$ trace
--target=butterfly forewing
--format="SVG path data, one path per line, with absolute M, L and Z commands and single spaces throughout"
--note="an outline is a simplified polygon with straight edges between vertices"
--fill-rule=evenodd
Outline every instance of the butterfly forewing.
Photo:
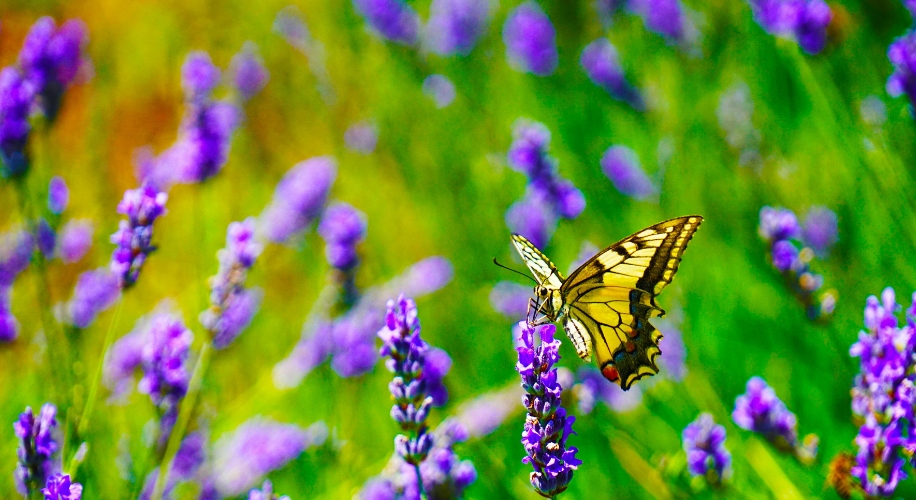
M 513 244 L 527 266 L 534 275 L 540 285 L 545 285 L 555 289 L 560 288 L 563 283 L 563 277 L 553 263 L 538 249 L 528 240 L 522 236 L 514 233 L 511 238 Z

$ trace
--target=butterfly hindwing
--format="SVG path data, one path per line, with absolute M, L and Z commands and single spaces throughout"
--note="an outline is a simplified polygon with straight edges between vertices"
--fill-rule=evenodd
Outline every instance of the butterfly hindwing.
M 538 249 L 528 240 L 524 237 L 518 234 L 513 234 L 511 238 L 513 244 L 522 258 L 526 265 L 534 275 L 540 285 L 546 285 L 555 289 L 559 288 L 563 283 L 563 277 L 553 263 Z

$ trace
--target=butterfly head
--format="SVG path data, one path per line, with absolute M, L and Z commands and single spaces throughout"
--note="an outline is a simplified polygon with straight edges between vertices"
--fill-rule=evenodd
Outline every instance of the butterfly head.
M 551 288 L 543 285 L 539 285 L 534 288 L 535 298 L 533 304 L 533 308 L 535 315 L 534 321 L 528 321 L 533 325 L 537 325 L 558 320 L 563 306 L 563 300 L 559 289 Z

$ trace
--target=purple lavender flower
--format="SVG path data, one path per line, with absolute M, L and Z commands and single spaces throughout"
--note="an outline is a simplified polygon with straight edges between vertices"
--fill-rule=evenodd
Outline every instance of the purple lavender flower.
M 618 384 L 609 381 L 593 365 L 584 365 L 577 372 L 575 376 L 578 382 L 573 388 L 573 393 L 576 397 L 578 412 L 584 414 L 592 413 L 596 403 L 601 402 L 617 413 L 624 413 L 632 410 L 642 404 L 643 391 L 641 385 L 634 386 L 627 391 L 623 391 Z
M 318 422 L 305 429 L 295 424 L 285 424 L 260 417 L 255 417 L 238 426 L 234 431 L 222 436 L 214 446 L 213 455 L 214 485 L 218 493 L 223 497 L 236 496 L 248 491 L 261 481 L 265 475 L 274 470 L 281 468 L 309 448 L 322 445 L 327 438 L 328 432 L 327 426 L 322 422 Z
M 774 207 L 764 206 L 760 211 L 760 220 L 759 233 L 762 238 L 769 241 L 775 241 L 798 237 L 801 229 L 796 216 L 791 210 L 778 207 Z
M 380 356 L 387 357 L 386 366 L 394 375 L 394 380 L 388 385 L 395 403 L 391 411 L 392 417 L 408 435 L 399 434 L 395 440 L 395 451 L 405 462 L 416 466 L 425 460 L 434 443 L 433 437 L 428 431 L 426 420 L 434 399 L 428 395 L 429 383 L 424 371 L 425 359 L 430 346 L 420 337 L 420 326 L 414 301 L 401 295 L 397 301 L 389 300 L 384 327 L 377 333 L 384 343 L 379 352 Z
M 469 438 L 479 438 L 490 434 L 503 424 L 507 418 L 524 408 L 521 403 L 524 392 L 520 387 L 514 384 L 505 389 L 487 393 L 461 405 L 455 418 L 466 430 Z
M 75 262 L 79 260 L 84 256 L 91 246 L 94 232 L 94 225 L 91 220 L 84 219 L 82 220 L 72 220 L 67 222 L 61 230 L 59 236 L 57 253 L 64 262 L 69 263 Z
M 149 395 L 154 405 L 163 409 L 166 414 L 174 410 L 178 403 L 186 394 L 190 377 L 187 365 L 193 334 L 175 313 L 160 312 L 152 317 L 145 333 L 146 337 L 141 354 L 141 366 L 144 374 L 138 385 L 139 392 Z
M 318 232 L 326 242 L 326 249 L 325 254 L 329 264 L 338 269 L 344 271 L 351 269 L 358 263 L 358 259 L 355 246 L 365 238 L 367 227 L 365 215 L 347 203 L 336 203 L 328 206 L 318 226 Z
M 49 477 L 45 487 L 41 491 L 46 500 L 81 500 L 83 487 L 78 483 L 71 483 L 70 475 L 58 473 Z
M 566 489 L 581 461 L 576 458 L 577 447 L 566 447 L 566 440 L 575 433 L 572 429 L 575 418 L 562 407 L 560 398 L 562 389 L 557 380 L 557 370 L 553 367 L 560 359 L 559 351 L 560 341 L 554 338 L 556 327 L 550 324 L 531 329 L 525 321 L 518 324 L 521 329 L 519 338 L 517 370 L 522 377 L 522 386 L 527 393 L 524 398 L 524 405 L 528 412 L 521 441 L 528 455 L 521 461 L 532 466 L 534 470 L 530 477 L 531 483 L 542 496 L 553 497 Z M 540 342 L 535 344 L 535 333 L 539 336 Z
M 780 450 L 795 453 L 802 457 L 813 459 L 816 452 L 816 438 L 807 440 L 815 446 L 802 446 L 798 438 L 796 416 L 786 408 L 785 404 L 776 396 L 775 392 L 761 377 L 753 377 L 748 381 L 746 393 L 737 398 L 732 416 L 735 423 L 741 428 L 762 434 L 769 441 Z
M 265 480 L 260 490 L 256 489 L 252 489 L 249 493 L 248 500 L 290 500 L 290 496 L 277 496 L 273 491 L 273 486 L 270 480 Z
M 263 61 L 257 52 L 257 46 L 252 42 L 246 42 L 241 51 L 234 56 L 230 64 L 230 72 L 233 86 L 241 98 L 246 101 L 261 91 L 267 83 L 269 79 L 269 72 L 265 67 Z
M 34 238 L 28 231 L 20 230 L 15 230 L 0 234 L 0 286 L 10 286 L 18 275 L 26 269 L 29 265 L 35 243 Z
M 242 222 L 234 222 L 229 225 L 226 240 L 226 247 L 218 252 L 219 272 L 210 279 L 211 292 L 210 297 L 211 305 L 209 309 L 201 313 L 200 320 L 204 327 L 211 333 L 214 348 L 222 349 L 228 346 L 250 323 L 260 304 L 261 292 L 257 290 L 245 290 L 244 283 L 248 272 L 264 247 L 255 238 L 255 219 L 250 217 Z
M 791 270 L 793 266 L 797 261 L 799 256 L 799 251 L 791 241 L 787 240 L 778 240 L 773 244 L 772 251 L 772 259 L 774 267 L 781 272 L 785 272 Z
M 831 20 L 832 14 L 828 5 L 822 0 L 748 0 L 752 8 L 755 20 L 769 33 L 777 36 L 793 38 L 807 54 L 816 54 L 823 50 L 826 43 L 827 33 L 827 27 Z
M 517 201 L 510 206 L 505 215 L 506 224 L 512 232 L 523 235 L 537 247 L 544 248 L 550 240 L 557 227 L 557 217 L 549 208 L 526 197 Z
M 667 40 L 669 44 L 683 46 L 695 51 L 692 46 L 698 44 L 699 33 L 687 15 L 687 10 L 679 0 L 629 0 L 626 5 L 629 10 L 643 19 L 647 28 L 651 31 L 661 35 Z
M 430 17 L 425 29 L 426 41 L 434 53 L 447 56 L 455 54 L 468 55 L 485 32 L 491 15 L 492 4 L 490 0 L 433 0 L 430 9 Z
M 641 111 L 645 109 L 645 102 L 640 92 L 627 81 L 615 48 L 606 38 L 599 38 L 585 47 L 580 55 L 580 64 L 592 82 L 601 87 L 614 98 L 628 104 L 635 109 Z
M 658 196 L 659 189 L 643 170 L 636 154 L 633 150 L 625 146 L 611 146 L 603 155 L 601 161 L 602 170 L 618 191 L 625 195 L 637 200 L 643 200 L 652 199 Z
M 489 296 L 490 303 L 494 310 L 511 319 L 517 320 L 525 316 L 531 294 L 531 287 L 508 281 L 499 281 L 492 289 Z
M 346 131 L 344 135 L 345 144 L 348 149 L 363 154 L 370 154 L 375 150 L 378 139 L 378 127 L 370 122 L 362 121 L 352 124 Z
M 905 94 L 910 98 L 911 106 L 916 102 L 916 31 L 910 31 L 893 41 L 888 50 L 888 58 L 894 67 L 894 71 L 887 80 L 886 90 L 893 98 Z
M 550 20 L 538 4 L 532 1 L 526 1 L 511 11 L 503 27 L 503 39 L 506 46 L 506 55 L 511 66 L 520 71 L 529 72 L 538 76 L 548 76 L 554 73 L 558 64 L 558 55 L 556 43 L 556 32 Z
M 0 342 L 8 342 L 14 340 L 18 337 L 19 329 L 19 322 L 12 313 L 11 306 L 11 286 L 0 284 Z
M 880 301 L 876 296 L 867 297 L 864 315 L 865 330 L 859 332 L 859 339 L 850 349 L 850 356 L 860 358 L 860 372 L 854 379 L 852 391 L 852 413 L 862 423 L 854 443 L 858 446 L 856 462 L 850 473 L 858 479 L 865 493 L 871 496 L 892 496 L 899 481 L 908 477 L 903 468 L 912 455 L 911 451 L 916 445 L 916 435 L 907 431 L 916 420 L 914 409 L 916 398 L 914 367 L 914 353 L 916 349 L 916 293 L 911 305 L 906 311 L 906 324 L 900 325 L 896 316 L 902 306 L 897 304 L 894 290 L 889 287 L 882 292 Z
M 69 199 L 69 190 L 66 183 L 63 178 L 56 176 L 51 179 L 49 184 L 48 207 L 51 212 L 58 215 L 62 213 L 68 205 Z
M 686 356 L 686 348 L 680 328 L 680 321 L 675 319 L 675 315 L 671 314 L 669 318 L 653 319 L 654 326 L 663 334 L 664 340 L 664 351 L 659 355 L 658 362 L 664 377 L 676 382 L 682 382 L 687 375 Z M 652 380 L 658 380 L 657 376 Z
M 67 321 L 78 328 L 86 328 L 93 322 L 99 313 L 109 308 L 120 295 L 121 290 L 119 277 L 106 268 L 100 268 L 95 270 L 87 271 L 81 274 L 74 289 L 73 296 L 66 307 Z
M 168 198 L 168 194 L 155 188 L 147 183 L 139 188 L 126 191 L 122 200 L 117 207 L 117 212 L 127 216 L 127 220 L 121 220 L 118 231 L 112 235 L 111 240 L 117 247 L 113 253 L 110 266 L 111 270 L 120 280 L 122 287 L 128 288 L 136 282 L 143 265 L 147 257 L 155 248 L 152 243 L 152 230 L 153 224 L 157 218 L 165 213 L 165 204 Z
M 228 102 L 217 102 L 206 100 L 199 103 L 192 103 L 182 125 L 180 144 L 181 161 L 177 180 L 187 183 L 196 183 L 203 182 L 216 175 L 227 162 L 231 137 L 240 120 L 240 111 L 237 106 Z
M 823 206 L 815 206 L 809 210 L 802 225 L 802 241 L 819 256 L 826 256 L 830 249 L 836 242 L 838 238 L 838 220 L 836 214 L 828 208 Z
M 80 70 L 89 63 L 84 53 L 88 38 L 87 30 L 83 22 L 77 19 L 68 20 L 58 28 L 52 18 L 44 17 L 36 21 L 26 38 L 19 56 L 19 62 L 27 79 L 32 82 L 41 98 L 41 108 L 50 121 L 54 120 L 60 107 L 64 91 L 73 82 Z
M 277 186 L 271 203 L 260 216 L 259 224 L 268 239 L 276 243 L 288 242 L 292 237 L 304 231 L 321 212 L 325 206 L 330 188 L 336 176 L 336 162 L 330 157 L 316 157 L 299 163 L 286 173 Z
M 188 54 L 182 67 L 181 75 L 182 85 L 189 102 L 198 102 L 208 98 L 212 92 L 220 82 L 221 76 L 221 72 L 213 63 L 208 53 L 201 51 L 196 51 Z
M 0 70 L 0 168 L 0 173 L 4 177 L 17 177 L 22 175 L 28 170 L 28 161 L 25 149 L 31 126 L 28 120 L 36 92 L 35 85 L 14 67 L 7 67 Z
M 730 477 L 731 473 L 731 455 L 725 447 L 724 443 L 726 436 L 724 427 L 715 423 L 711 415 L 707 413 L 703 413 L 693 422 L 684 429 L 682 437 L 683 441 L 683 448 L 687 455 L 688 467 L 689 472 L 695 476 L 705 476 L 712 484 L 718 484 Z
M 353 4 L 357 11 L 365 20 L 371 30 L 380 36 L 388 40 L 406 45 L 412 45 L 417 42 L 419 27 L 419 18 L 415 10 L 403 0 L 353 0 Z
M 35 228 L 36 233 L 35 238 L 36 245 L 44 258 L 47 260 L 53 257 L 57 241 L 57 234 L 47 221 L 45 218 L 40 218 Z
M 190 433 L 184 437 L 175 456 L 170 469 L 163 492 L 163 498 L 173 498 L 172 493 L 179 483 L 192 480 L 204 464 L 206 459 L 206 450 L 207 442 L 205 434 L 199 431 Z M 147 475 L 139 500 L 150 500 L 161 468 L 157 467 Z
M 446 76 L 439 74 L 433 74 L 425 78 L 422 86 L 422 90 L 424 94 L 432 99 L 435 103 L 437 108 L 441 109 L 451 104 L 454 100 L 456 96 L 456 92 L 454 84 Z
M 15 433 L 19 440 L 18 454 L 18 464 L 14 475 L 17 491 L 24 496 L 28 496 L 33 492 L 37 492 L 56 473 L 60 472 L 60 458 L 56 455 L 59 448 L 57 432 L 56 407 L 50 403 L 44 403 L 37 419 L 29 406 L 19 417 L 18 421 L 14 423 Z

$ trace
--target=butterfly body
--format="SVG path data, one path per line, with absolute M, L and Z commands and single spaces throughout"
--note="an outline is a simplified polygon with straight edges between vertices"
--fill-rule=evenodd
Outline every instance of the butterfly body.
M 513 234 L 512 242 L 536 279 L 534 306 L 535 317 L 529 323 L 536 325 L 552 322 L 561 322 L 579 356 L 590 362 L 593 353 L 597 356 L 602 375 L 626 390 L 641 377 L 658 373 L 655 359 L 661 352 L 658 344 L 663 335 L 648 322 L 650 318 L 664 315 L 664 310 L 657 305 L 655 298 L 673 278 L 687 244 L 704 218 L 696 214 L 661 222 L 634 234 L 608 247 L 590 259 L 565 278 L 543 253 L 521 235 Z

